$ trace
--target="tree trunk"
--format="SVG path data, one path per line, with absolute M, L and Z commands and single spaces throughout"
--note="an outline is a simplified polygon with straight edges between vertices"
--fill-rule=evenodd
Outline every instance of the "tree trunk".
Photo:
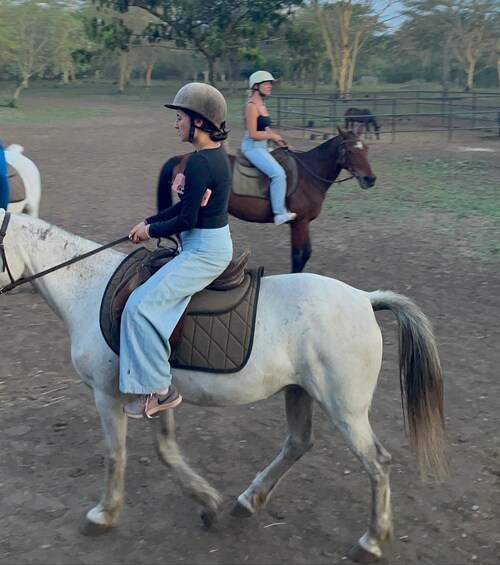
M 337 78 L 338 72 L 335 55 L 333 43 L 329 33 L 327 19 L 319 5 L 317 1 L 318 0 L 314 0 L 313 4 L 317 18 L 325 43 L 327 50 L 328 57 L 330 64 L 332 75 L 332 84 L 335 85 L 337 92 L 339 87 Z
M 20 97 L 20 94 L 24 87 L 22 82 L 16 89 L 15 93 L 14 91 L 13 99 L 16 100 Z
M 122 94 L 125 92 L 125 87 L 127 74 L 128 64 L 128 52 L 120 50 L 119 55 L 120 70 L 119 83 L 119 93 Z

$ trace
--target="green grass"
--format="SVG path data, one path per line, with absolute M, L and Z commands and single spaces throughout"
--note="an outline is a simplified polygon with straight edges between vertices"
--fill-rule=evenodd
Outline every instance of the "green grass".
M 483 160 L 433 160 L 419 163 L 407 158 L 404 162 L 377 163 L 376 170 L 378 177 L 376 188 L 361 194 L 353 186 L 353 181 L 331 187 L 323 208 L 325 212 L 334 214 L 343 213 L 363 219 L 367 219 L 374 224 L 382 226 L 388 224 L 401 231 L 420 235 L 423 240 L 443 240 L 443 254 L 463 255 L 482 261 L 500 260 L 500 204 L 497 172 Z

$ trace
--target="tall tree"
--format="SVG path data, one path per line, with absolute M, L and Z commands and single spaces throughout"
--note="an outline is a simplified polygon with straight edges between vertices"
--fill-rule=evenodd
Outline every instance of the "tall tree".
M 404 4 L 407 9 L 403 12 L 407 19 L 399 36 L 404 38 L 404 29 L 408 30 L 413 37 L 415 54 L 422 58 L 427 52 L 430 57 L 433 50 L 439 49 L 442 53 L 443 82 L 447 83 L 449 76 L 450 60 L 452 56 L 459 64 L 465 74 L 466 89 L 472 89 L 474 85 L 474 79 L 477 63 L 487 52 L 491 52 L 492 46 L 492 22 L 499 17 L 500 7 L 497 0 L 405 0 Z
M 13 97 L 15 101 L 20 95 L 22 90 L 28 88 L 30 79 L 34 75 L 41 74 L 49 63 L 56 29 L 53 23 L 53 16 L 56 9 L 51 1 L 41 4 L 35 0 L 22 0 L 18 2 L 12 2 L 8 4 L 8 19 L 11 32 L 15 34 L 15 40 L 12 45 L 11 60 L 11 73 L 20 80 Z
M 384 25 L 379 13 L 375 11 L 373 2 L 369 0 L 358 2 L 351 0 L 332 1 L 328 0 L 312 0 L 312 4 L 317 16 L 317 20 L 324 39 L 331 67 L 332 75 L 336 91 L 340 97 L 345 98 L 351 90 L 355 70 L 359 54 L 365 41 L 375 33 L 384 31 Z M 393 2 L 389 1 L 385 4 L 387 8 Z
M 191 48 L 202 54 L 207 61 L 209 81 L 215 85 L 218 64 L 222 58 L 229 57 L 231 53 L 246 46 L 254 46 L 285 21 L 292 8 L 301 4 L 303 0 L 100 0 L 101 4 L 111 7 L 120 12 L 127 12 L 131 6 L 135 6 L 147 12 L 154 17 L 154 21 L 150 22 L 143 32 L 152 42 L 165 40 L 173 41 L 178 48 Z

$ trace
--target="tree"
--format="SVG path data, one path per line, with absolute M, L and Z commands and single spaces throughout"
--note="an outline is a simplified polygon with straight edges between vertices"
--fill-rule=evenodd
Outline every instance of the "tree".
M 288 57 L 295 82 L 302 86 L 307 74 L 311 77 L 312 83 L 312 89 L 315 93 L 319 70 L 324 59 L 324 44 L 321 37 L 316 30 L 308 26 L 304 23 L 294 23 L 285 31 L 285 38 L 288 49 Z
M 474 78 L 477 64 L 481 57 L 492 50 L 492 23 L 499 15 L 498 0 L 406 0 L 404 3 L 408 10 L 403 12 L 407 20 L 399 34 L 402 38 L 408 30 L 413 37 L 414 54 L 418 57 L 430 57 L 433 50 L 438 50 L 442 52 L 443 83 L 447 83 L 449 78 L 450 61 L 452 57 L 457 61 L 465 74 L 466 89 L 474 88 Z
M 301 4 L 302 0 L 99 0 L 103 4 L 123 13 L 135 6 L 150 14 L 154 18 L 141 33 L 152 42 L 163 41 L 173 41 L 178 48 L 190 48 L 202 54 L 207 61 L 210 84 L 215 84 L 218 65 L 221 59 L 242 48 L 255 46 L 286 19 L 292 8 Z
M 312 0 L 312 4 L 317 16 L 317 20 L 324 39 L 331 67 L 332 75 L 336 91 L 340 97 L 346 98 L 351 89 L 357 60 L 364 42 L 376 32 L 384 31 L 384 25 L 378 14 L 374 12 L 372 2 L 368 0 L 360 4 L 350 0 L 342 0 L 333 2 L 316 0 Z M 386 7 L 393 2 L 388 1 Z

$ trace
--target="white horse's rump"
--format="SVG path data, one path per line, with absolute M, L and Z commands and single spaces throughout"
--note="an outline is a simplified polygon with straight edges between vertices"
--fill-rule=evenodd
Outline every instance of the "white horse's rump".
M 7 164 L 14 168 L 21 178 L 24 184 L 26 195 L 24 200 L 17 202 L 11 202 L 8 206 L 8 211 L 15 213 L 26 213 L 33 216 L 38 217 L 41 197 L 41 179 L 38 167 L 29 159 L 23 154 L 24 150 L 22 146 L 15 144 L 11 144 L 5 150 L 5 155 Z
M 219 406 L 251 403 L 284 389 L 288 432 L 283 450 L 238 498 L 231 513 L 237 516 L 250 516 L 265 504 L 279 481 L 312 445 L 312 407 L 315 400 L 338 428 L 352 451 L 360 458 L 370 477 L 372 486 L 372 508 L 370 527 L 350 552 L 352 559 L 367 561 L 381 556 L 380 543 L 393 534 L 389 482 L 390 457 L 376 437 L 369 423 L 368 414 L 381 365 L 383 340 L 373 310 L 390 309 L 396 316 L 400 329 L 401 388 L 412 441 L 424 470 L 431 466 L 437 473 L 443 469 L 443 406 L 441 373 L 434 338 L 427 318 L 410 299 L 389 291 L 364 292 L 333 279 L 313 274 L 288 274 L 266 277 L 262 280 L 253 348 L 249 361 L 241 371 L 232 375 L 174 370 L 173 376 L 184 399 L 193 404 Z M 99 504 L 87 513 L 84 533 L 103 532 L 115 524 L 123 502 L 127 420 L 122 411 L 123 405 L 131 399 L 118 391 L 118 358 L 105 343 L 99 327 L 99 306 L 106 283 L 124 255 L 115 251 L 108 250 L 38 279 L 35 283 L 40 293 L 65 323 L 70 334 L 72 361 L 81 378 L 93 388 L 108 447 L 104 495 Z M 7 261 L 14 278 L 36 273 L 95 248 L 97 244 L 68 233 L 43 221 L 24 215 L 12 216 L 4 242 Z M 175 439 L 173 411 L 166 411 L 154 422 L 157 449 L 162 460 L 171 469 L 186 493 L 200 503 L 202 518 L 206 524 L 212 524 L 221 502 L 221 496 L 183 460 Z M 0 286 L 10 282 L 0 263 Z M 5 213 L 0 210 L 0 225 Z

